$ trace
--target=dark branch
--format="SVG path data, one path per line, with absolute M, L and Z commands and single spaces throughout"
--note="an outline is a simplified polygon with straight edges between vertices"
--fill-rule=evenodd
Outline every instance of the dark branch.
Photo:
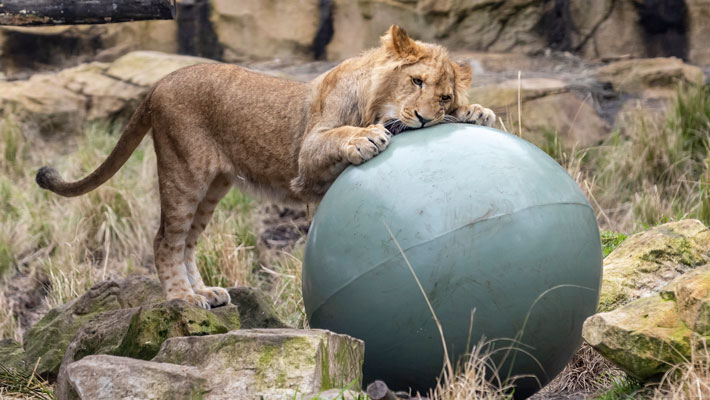
M 101 24 L 106 23 L 162 19 L 175 19 L 175 0 L 0 0 L 0 25 L 26 26 L 35 25 Z

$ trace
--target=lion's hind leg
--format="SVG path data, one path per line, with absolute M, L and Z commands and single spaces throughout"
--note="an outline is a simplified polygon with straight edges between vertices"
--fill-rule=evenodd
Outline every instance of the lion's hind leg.
M 217 307 L 230 303 L 230 295 L 224 288 L 218 287 L 209 287 L 204 284 L 195 261 L 195 248 L 199 237 L 206 227 L 210 220 L 219 201 L 227 194 L 231 187 L 231 182 L 225 175 L 218 175 L 211 183 L 204 197 L 200 202 L 193 217 L 185 243 L 184 260 L 188 278 L 194 292 L 206 298 L 211 307 Z
M 193 217 L 196 206 L 183 201 L 177 200 L 161 193 L 161 220 L 159 229 L 154 242 L 155 265 L 165 293 L 167 300 L 180 299 L 203 308 L 210 309 L 208 299 L 199 294 L 195 293 L 190 283 L 184 261 L 185 240 Z

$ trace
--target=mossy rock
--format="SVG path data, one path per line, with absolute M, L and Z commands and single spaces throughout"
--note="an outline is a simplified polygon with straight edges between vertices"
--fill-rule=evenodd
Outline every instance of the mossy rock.
M 84 325 L 75 336 L 67 350 L 59 371 L 56 390 L 58 394 L 66 394 L 68 389 L 66 377 L 66 370 L 70 364 L 91 355 L 104 354 L 122 356 L 138 359 L 149 360 L 157 354 L 165 340 L 172 337 L 191 336 L 199 336 L 224 333 L 240 328 L 238 308 L 232 304 L 210 310 L 206 310 L 179 300 L 147 305 L 141 307 L 111 311 L 99 314 Z
M 0 365 L 5 368 L 10 369 L 25 369 L 26 367 L 24 360 L 24 351 L 21 344 L 14 340 L 10 339 L 0 340 Z
M 176 300 L 168 302 L 141 307 L 132 317 L 129 326 L 121 343 L 114 354 L 135 358 L 149 360 L 157 354 L 166 338 L 185 336 L 201 336 L 224 333 L 240 328 L 240 322 L 238 308 L 232 304 L 211 310 L 207 310 L 190 305 L 182 301 Z
M 195 367 L 208 374 L 209 386 L 213 388 L 210 394 L 213 398 L 278 399 L 292 399 L 298 393 L 315 393 L 335 388 L 358 387 L 362 384 L 362 366 L 364 358 L 364 343 L 357 339 L 323 330 L 277 329 L 251 329 L 234 331 L 224 334 L 199 337 L 177 337 L 166 340 L 160 351 L 152 361 Z
M 585 340 L 606 358 L 612 361 L 632 376 L 642 381 L 658 377 L 667 371 L 671 366 L 691 359 L 693 346 L 702 346 L 703 340 L 710 338 L 710 265 L 704 265 L 684 274 L 673 280 L 657 293 L 631 302 L 612 311 L 596 314 L 585 321 L 582 334 Z
M 238 306 L 241 326 L 242 329 L 269 328 L 288 328 L 288 326 L 280 320 L 273 309 L 272 302 L 264 293 L 255 288 L 244 286 L 240 286 L 228 289 L 231 299 L 231 303 Z
M 74 336 L 80 328 L 94 317 L 104 312 L 129 308 L 133 308 L 146 304 L 164 301 L 162 288 L 157 280 L 146 277 L 131 277 L 120 281 L 105 281 L 96 285 L 80 297 L 70 302 L 49 311 L 40 321 L 27 331 L 24 337 L 25 361 L 28 365 L 34 365 L 39 360 L 36 372 L 43 377 L 50 380 L 56 377 L 66 350 Z
M 606 358 L 613 362 L 635 378 L 645 380 L 661 374 L 670 366 L 682 361 L 682 354 L 690 354 L 690 330 L 677 318 L 675 301 L 664 299 L 657 295 L 637 300 L 610 312 L 596 314 L 585 321 L 583 332 L 584 339 Z
M 629 237 L 604 259 L 603 277 L 599 308 L 600 312 L 609 311 L 642 297 L 657 293 L 673 279 L 699 266 L 710 262 L 710 230 L 697 220 L 689 219 L 657 226 L 646 231 Z

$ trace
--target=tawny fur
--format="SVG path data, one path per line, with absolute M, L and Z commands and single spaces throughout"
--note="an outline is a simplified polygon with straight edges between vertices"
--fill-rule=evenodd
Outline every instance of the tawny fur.
M 86 178 L 76 182 L 64 182 L 55 170 L 44 166 L 37 174 L 37 184 L 62 196 L 77 196 L 93 190 L 116 174 L 151 128 L 157 157 L 161 211 L 160 227 L 153 244 L 157 270 L 168 299 L 182 299 L 205 308 L 223 305 L 230 301 L 226 289 L 204 286 L 195 263 L 195 246 L 217 204 L 233 185 L 277 201 L 318 202 L 337 176 L 349 164 L 360 164 L 377 155 L 388 146 L 392 134 L 384 127 L 417 128 L 453 120 L 491 126 L 496 117 L 489 109 L 467 103 L 466 92 L 471 80 L 471 67 L 452 62 L 443 47 L 411 40 L 399 26 L 392 26 L 382 38 L 382 46 L 345 61 L 307 84 L 276 78 L 228 64 L 205 64 L 179 69 L 159 81 L 134 114 L 107 160 Z

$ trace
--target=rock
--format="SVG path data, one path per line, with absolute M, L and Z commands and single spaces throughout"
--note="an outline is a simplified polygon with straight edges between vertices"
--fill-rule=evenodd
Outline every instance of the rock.
M 684 274 L 677 278 L 662 291 L 661 296 L 667 299 L 671 298 L 675 300 L 677 304 L 677 310 L 680 320 L 693 331 L 705 336 L 710 336 L 710 266 L 706 265 Z
M 224 399 L 238 397 L 242 399 L 278 399 L 291 398 L 297 393 L 315 393 L 330 389 L 359 385 L 362 380 L 362 366 L 364 354 L 364 343 L 357 339 L 321 330 L 267 329 L 232 331 L 226 334 L 197 337 L 180 337 L 167 340 L 153 361 L 161 363 L 172 363 L 195 367 L 206 374 L 208 392 L 204 399 Z
M 107 281 L 99 283 L 77 299 L 49 311 L 40 321 L 27 331 L 24 337 L 25 360 L 28 365 L 33 365 L 40 359 L 36 372 L 42 376 L 50 379 L 56 377 L 66 350 L 77 331 L 87 322 L 102 312 L 137 307 L 143 304 L 159 302 L 164 300 L 162 288 L 157 280 L 144 277 L 132 277 L 121 281 Z
M 137 50 L 149 50 L 173 53 L 178 52 L 177 39 L 177 24 L 173 21 L 138 21 L 116 24 L 30 27 L 0 27 L 0 58 L 3 72 L 10 76 L 21 76 L 28 71 L 40 71 L 60 67 L 67 67 L 90 61 L 111 61 L 129 52 Z
M 570 86 L 562 80 L 546 78 L 530 78 L 519 80 L 507 80 L 500 83 L 471 88 L 468 96 L 471 103 L 479 103 L 495 110 L 500 118 L 507 124 L 511 121 L 516 125 L 518 121 L 518 87 L 520 83 L 520 90 L 523 130 L 523 137 L 541 147 L 548 145 L 551 139 L 550 135 L 557 135 L 564 148 L 570 149 L 576 146 L 586 147 L 598 144 L 608 135 L 609 129 L 608 124 L 597 114 L 590 96 L 584 98 L 573 92 Z M 517 133 L 517 126 L 507 126 L 508 131 Z
M 710 262 L 710 230 L 697 220 L 689 219 L 660 225 L 627 238 L 621 245 L 605 258 L 599 311 L 609 311 L 638 298 L 649 296 L 656 293 L 670 281 L 683 273 Z
M 688 83 L 702 85 L 705 81 L 705 76 L 702 70 L 698 67 L 686 64 L 676 58 L 665 58 L 635 59 L 614 62 L 602 67 L 597 70 L 597 76 L 599 80 L 610 83 L 616 91 L 636 94 L 648 98 L 662 98 L 674 96 L 678 83 Z
M 496 52 L 534 52 L 546 48 L 546 40 L 535 28 L 544 14 L 544 2 L 533 2 L 521 0 L 498 1 L 492 0 L 475 2 L 447 1 L 376 0 L 364 2 L 354 2 L 346 0 L 334 0 L 333 15 L 334 36 L 327 46 L 327 59 L 338 60 L 357 55 L 364 50 L 379 44 L 379 38 L 393 22 L 397 22 L 418 40 L 439 42 L 452 48 Z
M 613 362 L 630 375 L 640 380 L 644 380 L 663 373 L 672 365 L 682 361 L 682 354 L 690 355 L 690 332 L 677 317 L 675 310 L 675 302 L 663 299 L 657 295 L 640 299 L 613 311 L 594 315 L 585 321 L 583 329 L 583 338 L 606 358 Z
M 179 337 L 168 339 L 159 353 L 151 362 L 107 355 L 91 355 L 69 365 L 66 370 L 66 391 L 58 395 L 58 399 L 103 399 L 126 398 L 177 399 L 185 398 L 265 400 L 290 399 L 301 393 L 317 393 L 324 399 L 330 399 L 342 388 L 357 386 L 362 379 L 361 370 L 364 354 L 364 342 L 346 336 L 318 330 L 273 329 L 269 330 L 239 330 L 224 334 L 195 337 Z M 353 398 L 356 393 L 346 391 L 346 398 Z
M 225 333 L 231 330 L 240 328 L 239 313 L 234 305 L 207 310 L 190 305 L 182 301 L 172 301 L 101 313 L 85 323 L 72 340 L 65 353 L 57 379 L 56 392 L 61 397 L 68 393 L 69 387 L 66 376 L 67 368 L 75 362 L 90 355 L 105 354 L 130 357 L 138 359 L 149 360 L 155 356 L 166 339 L 181 336 L 196 336 Z
M 24 129 L 46 135 L 53 132 L 64 132 L 77 131 L 86 117 L 86 98 L 65 88 L 46 75 L 36 75 L 26 81 L 0 82 L 0 111 L 13 115 L 13 119 L 21 123 Z
M 117 350 L 116 355 L 123 355 L 134 358 L 149 359 L 157 354 L 165 340 L 172 337 L 189 336 L 202 336 L 223 333 L 240 328 L 239 314 L 237 306 L 229 305 L 211 310 L 207 310 L 190 305 L 182 301 L 171 301 L 166 303 L 154 304 L 140 307 L 131 318 L 129 327 L 120 345 Z
M 0 366 L 10 369 L 24 369 L 26 368 L 24 360 L 24 351 L 21 344 L 14 340 L 10 339 L 0 340 Z
M 180 365 L 159 363 L 107 355 L 92 355 L 70 365 L 67 370 L 69 391 L 65 394 L 59 395 L 58 400 L 71 400 L 78 399 L 87 400 L 132 399 L 207 399 L 205 387 L 206 379 L 198 368 Z
M 238 306 L 239 316 L 242 329 L 267 328 L 287 328 L 288 326 L 279 319 L 274 310 L 272 303 L 265 294 L 255 288 L 243 286 L 228 289 L 231 299 L 231 303 Z
M 570 47 L 577 49 L 581 55 L 587 58 L 602 58 L 611 59 L 630 56 L 641 57 L 646 56 L 646 48 L 644 44 L 643 28 L 638 22 L 638 13 L 632 1 L 625 0 L 621 1 L 605 0 L 591 2 L 584 0 L 572 0 L 569 4 L 569 9 L 573 30 L 579 30 Z
M 710 48 L 708 45 L 708 39 L 710 36 L 710 27 L 707 23 L 710 18 L 710 3 L 706 0 L 685 0 L 688 10 L 689 23 L 687 36 L 688 40 L 688 58 L 693 64 L 710 65 Z
M 594 315 L 585 321 L 583 329 L 583 338 L 604 356 L 638 379 L 643 380 L 658 376 L 668 370 L 671 366 L 691 359 L 692 348 L 703 343 L 696 339 L 708 337 L 708 323 L 710 316 L 710 265 L 705 265 L 682 275 L 672 281 L 662 290 L 650 296 L 638 299 L 612 311 Z
M 85 121 L 129 117 L 154 83 L 164 76 L 177 69 L 199 63 L 214 62 L 207 59 L 145 51 L 128 53 L 110 64 L 94 62 L 67 69 L 55 74 L 38 74 L 25 81 L 0 82 L 0 111 L 9 112 L 27 130 L 40 133 L 45 136 L 78 132 Z
M 294 2 L 287 0 L 273 0 L 267 3 L 257 0 L 235 2 L 231 0 L 211 0 L 212 12 L 210 19 L 218 40 L 224 51 L 224 60 L 230 62 L 243 61 L 249 59 L 298 58 L 311 58 L 313 53 L 312 47 L 320 23 L 319 0 L 311 0 Z
M 127 54 L 108 65 L 108 67 L 105 72 L 106 76 L 136 85 L 146 87 L 151 87 L 159 80 L 170 73 L 181 68 L 197 64 L 212 63 L 216 61 L 198 57 L 174 55 L 150 51 L 138 51 Z

